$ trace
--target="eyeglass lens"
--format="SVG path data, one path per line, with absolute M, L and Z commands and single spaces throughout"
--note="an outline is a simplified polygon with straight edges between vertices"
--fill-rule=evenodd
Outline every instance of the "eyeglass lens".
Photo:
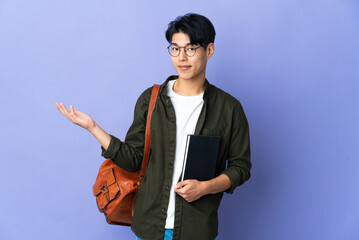
M 169 54 L 174 57 L 177 57 L 179 54 L 182 48 L 184 49 L 186 55 L 190 57 L 193 56 L 196 52 L 196 47 L 190 45 L 185 47 L 180 47 L 172 44 L 168 47 Z

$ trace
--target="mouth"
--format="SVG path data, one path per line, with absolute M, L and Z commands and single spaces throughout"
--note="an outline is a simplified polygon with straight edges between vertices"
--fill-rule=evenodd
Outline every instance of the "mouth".
M 183 71 L 185 71 L 191 68 L 191 66 L 189 65 L 178 65 L 178 68 Z

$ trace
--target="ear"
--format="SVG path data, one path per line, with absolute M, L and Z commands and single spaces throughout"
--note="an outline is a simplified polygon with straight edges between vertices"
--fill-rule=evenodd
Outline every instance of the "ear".
M 214 53 L 215 48 L 214 43 L 209 43 L 206 50 L 206 54 L 207 60 L 211 58 Z

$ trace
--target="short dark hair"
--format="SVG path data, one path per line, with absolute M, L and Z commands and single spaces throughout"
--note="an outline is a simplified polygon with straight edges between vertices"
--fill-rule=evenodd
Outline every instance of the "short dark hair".
M 171 43 L 173 35 L 177 33 L 182 33 L 187 34 L 190 40 L 191 44 L 198 44 L 206 49 L 209 43 L 214 43 L 215 37 L 215 30 L 213 25 L 207 17 L 198 14 L 190 13 L 183 16 L 178 16 L 175 20 L 170 22 L 166 31 L 166 38 L 169 43 Z

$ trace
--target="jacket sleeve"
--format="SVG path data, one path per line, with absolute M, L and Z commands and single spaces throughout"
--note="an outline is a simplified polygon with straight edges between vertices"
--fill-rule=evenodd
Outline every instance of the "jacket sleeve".
M 152 90 L 152 87 L 142 93 L 138 99 L 136 103 L 133 122 L 128 131 L 124 143 L 117 138 L 111 135 L 111 140 L 108 149 L 106 150 L 101 146 L 102 151 L 101 155 L 105 158 L 110 158 L 116 165 L 125 170 L 129 172 L 135 172 L 140 170 L 143 158 L 145 135 L 146 123 L 149 101 Z
M 239 186 L 249 179 L 250 177 L 251 162 L 250 159 L 250 150 L 249 127 L 248 122 L 242 107 L 240 103 L 234 108 L 231 132 L 229 147 L 227 168 L 220 173 L 228 176 L 231 182 L 231 187 L 224 192 L 232 194 L 235 188 Z

